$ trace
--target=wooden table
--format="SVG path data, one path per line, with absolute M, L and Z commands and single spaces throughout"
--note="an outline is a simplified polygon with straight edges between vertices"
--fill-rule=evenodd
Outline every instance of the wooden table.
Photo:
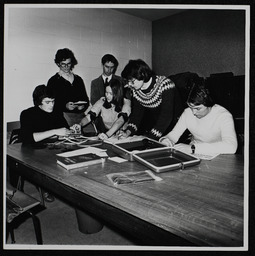
M 107 159 L 105 163 L 77 169 L 73 174 L 56 164 L 56 155 L 60 150 L 44 148 L 40 149 L 15 144 L 7 146 L 7 162 L 10 167 L 14 168 L 30 181 L 39 185 L 55 195 L 65 199 L 71 204 L 93 214 L 102 220 L 130 234 L 144 245 L 187 246 L 232 246 L 236 247 L 243 246 L 244 161 L 242 156 L 236 155 L 221 155 L 210 161 L 202 161 L 199 165 L 180 170 L 159 174 L 163 180 L 159 182 L 147 182 L 116 187 L 111 184 L 106 175 L 110 173 L 126 171 L 141 171 L 147 168 L 136 162 L 126 162 L 118 164 Z

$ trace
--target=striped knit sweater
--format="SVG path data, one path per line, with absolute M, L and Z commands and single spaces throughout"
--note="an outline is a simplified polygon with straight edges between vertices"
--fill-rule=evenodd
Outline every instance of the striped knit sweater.
M 131 132 L 131 136 L 132 135 L 136 134 L 138 130 L 142 127 L 146 131 L 146 135 L 154 139 L 158 140 L 165 132 L 170 125 L 173 120 L 174 112 L 174 93 L 175 85 L 170 79 L 163 76 L 155 76 L 152 83 L 146 90 L 133 90 L 133 102 L 132 111 L 127 129 Z M 142 120 L 146 112 L 146 117 L 150 116 L 146 121 Z

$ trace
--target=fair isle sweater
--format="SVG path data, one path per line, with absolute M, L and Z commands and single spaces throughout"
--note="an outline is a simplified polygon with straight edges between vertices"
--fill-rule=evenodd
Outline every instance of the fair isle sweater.
M 132 90 L 133 96 L 133 100 L 132 111 L 127 129 L 131 132 L 131 136 L 135 134 L 141 126 L 148 124 L 141 123 L 146 111 L 149 118 L 150 127 L 143 127 L 143 129 L 147 131 L 147 136 L 156 140 L 160 139 L 170 125 L 173 120 L 174 112 L 174 91 L 175 85 L 170 79 L 163 76 L 154 76 L 150 86 L 145 90 Z

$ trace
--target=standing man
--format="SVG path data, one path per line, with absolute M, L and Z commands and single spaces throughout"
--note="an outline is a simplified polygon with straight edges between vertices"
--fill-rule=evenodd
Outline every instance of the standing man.
M 112 55 L 110 54 L 106 54 L 102 57 L 101 61 L 103 69 L 103 73 L 97 78 L 91 81 L 91 94 L 90 96 L 91 100 L 91 104 L 94 105 L 99 99 L 105 95 L 105 88 L 109 83 L 110 80 L 114 78 L 120 80 L 121 80 L 121 77 L 115 75 L 116 70 L 118 66 L 118 62 L 116 58 Z
M 122 134 L 122 137 L 127 137 L 135 135 L 144 135 L 158 141 L 162 136 L 167 134 L 174 126 L 183 110 L 179 100 L 175 85 L 170 79 L 164 76 L 156 75 L 148 65 L 143 60 L 139 59 L 137 60 L 130 60 L 121 73 L 122 78 L 126 80 L 132 91 L 132 110 L 127 128 Z

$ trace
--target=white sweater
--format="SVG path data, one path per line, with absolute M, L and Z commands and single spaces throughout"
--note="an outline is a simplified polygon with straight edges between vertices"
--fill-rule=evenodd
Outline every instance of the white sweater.
M 209 153 L 234 154 L 237 148 L 237 139 L 234 124 L 233 118 L 230 112 L 223 107 L 219 105 L 215 104 L 212 108 L 210 112 L 204 117 L 200 119 L 194 116 L 190 108 L 185 109 L 173 130 L 165 136 L 175 143 L 176 143 L 185 130 L 187 129 L 192 133 L 193 137 L 192 143 L 195 144 L 196 149 L 196 153 L 204 154 Z

